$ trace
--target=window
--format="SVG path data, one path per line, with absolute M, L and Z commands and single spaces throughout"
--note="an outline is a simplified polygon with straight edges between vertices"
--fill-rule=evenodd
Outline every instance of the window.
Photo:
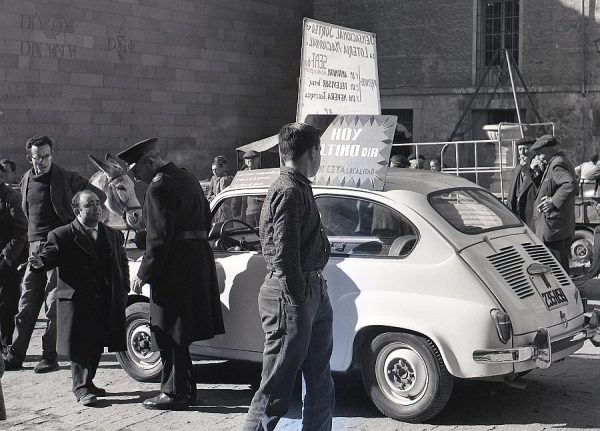
M 348 197 L 323 196 L 316 199 L 324 229 L 329 238 L 332 254 L 337 255 L 364 256 L 406 256 L 411 252 L 417 242 L 417 233 L 415 228 L 398 212 L 384 205 L 366 200 Z
M 258 229 L 260 214 L 265 197 L 261 195 L 249 195 L 247 196 L 238 196 L 224 199 L 218 206 L 218 207 L 214 213 L 212 223 L 213 227 L 217 224 L 232 219 L 238 220 L 247 223 L 252 227 Z
M 436 192 L 429 196 L 430 203 L 437 212 L 456 229 L 467 234 L 476 234 L 482 232 L 509 227 L 516 227 L 522 225 L 521 221 L 493 195 L 487 191 L 475 189 L 465 189 Z
M 512 56 L 516 66 L 519 61 L 519 0 L 481 0 L 479 7 L 479 24 L 477 78 L 478 82 L 485 74 L 488 66 L 499 66 L 501 73 L 507 70 L 504 49 L 508 50 Z M 489 72 L 485 85 L 494 86 L 499 78 L 493 70 Z M 495 57 L 496 52 L 500 54 Z
M 258 232 L 260 214 L 265 197 L 264 195 L 249 195 L 245 196 L 237 196 L 223 199 L 218 205 L 216 209 L 213 213 L 211 232 L 209 234 L 209 241 L 214 251 L 230 251 L 240 252 L 255 251 L 260 253 L 261 250 Z

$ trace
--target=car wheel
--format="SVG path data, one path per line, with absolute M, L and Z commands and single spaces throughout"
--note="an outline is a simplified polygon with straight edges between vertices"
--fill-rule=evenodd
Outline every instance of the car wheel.
M 594 237 L 593 233 L 586 230 L 576 230 L 571 243 L 570 252 L 570 267 L 573 268 L 580 267 L 587 268 L 592 264 L 593 258 L 593 253 Z
M 126 310 L 126 324 L 127 350 L 116 354 L 118 362 L 125 371 L 134 379 L 141 382 L 159 382 L 161 377 L 163 367 L 160 358 L 160 353 L 151 351 L 151 333 L 149 325 L 150 317 L 149 304 L 144 302 L 131 304 Z
M 443 409 L 450 397 L 453 385 L 453 378 L 447 370 L 436 346 L 425 338 L 410 334 L 400 333 L 385 333 L 376 336 L 367 347 L 362 363 L 362 373 L 364 386 L 374 404 L 384 415 L 400 421 L 418 423 L 434 417 Z

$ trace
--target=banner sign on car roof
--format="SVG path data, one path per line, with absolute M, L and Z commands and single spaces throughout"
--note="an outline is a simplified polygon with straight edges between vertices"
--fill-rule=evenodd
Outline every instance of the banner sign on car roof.
M 382 190 L 384 186 L 397 118 L 391 115 L 347 115 L 329 116 L 309 115 L 305 121 L 324 131 L 321 137 L 321 164 L 314 181 L 316 185 L 351 187 L 372 190 Z
M 237 172 L 230 186 L 232 189 L 241 188 L 259 188 L 271 185 L 280 175 L 280 168 L 273 168 L 270 169 L 242 170 Z
M 297 113 L 297 121 L 304 121 L 308 114 L 381 114 L 378 76 L 375 34 L 356 30 L 305 18 L 304 22 Z

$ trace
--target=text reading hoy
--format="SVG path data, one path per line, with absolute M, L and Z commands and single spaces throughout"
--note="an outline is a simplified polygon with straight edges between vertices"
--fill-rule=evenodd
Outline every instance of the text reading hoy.
M 328 144 L 322 143 L 321 155 L 325 156 L 368 157 L 378 157 L 379 153 L 379 149 L 368 146 L 364 146 L 357 144 Z M 363 130 L 362 128 L 358 129 L 348 128 L 332 128 L 330 136 L 330 141 L 356 141 Z

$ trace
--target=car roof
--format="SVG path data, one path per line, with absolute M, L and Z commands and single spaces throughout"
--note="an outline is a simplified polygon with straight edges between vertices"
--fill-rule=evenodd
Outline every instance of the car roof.
M 479 186 L 464 178 L 452 174 L 406 168 L 389 168 L 387 172 L 384 191 L 397 190 L 405 190 L 427 195 L 432 192 L 452 188 L 478 188 Z

